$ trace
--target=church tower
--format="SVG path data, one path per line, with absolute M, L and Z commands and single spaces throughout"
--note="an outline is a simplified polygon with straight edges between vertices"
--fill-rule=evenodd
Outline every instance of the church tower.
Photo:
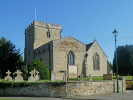
M 47 43 L 53 40 L 60 39 L 62 38 L 62 26 L 60 25 L 52 24 L 52 25 L 49 23 L 40 22 L 40 24 L 38 21 L 34 20 L 25 30 L 25 42 L 24 57 L 24 63 L 25 65 L 29 63 L 30 61 L 34 60 L 34 50 Z

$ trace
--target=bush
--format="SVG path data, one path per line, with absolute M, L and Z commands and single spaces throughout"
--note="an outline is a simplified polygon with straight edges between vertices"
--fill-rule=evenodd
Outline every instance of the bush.
M 32 60 L 30 63 L 29 62 L 27 66 L 29 74 L 28 72 L 28 76 L 32 76 L 30 74 L 31 70 L 32 70 L 36 69 L 39 73 L 40 79 L 43 80 L 49 80 L 49 75 L 50 77 L 49 72 L 46 66 L 43 62 L 38 59 L 34 59 L 36 60 Z
M 28 65 L 24 66 L 20 69 L 22 73 L 21 75 L 23 76 L 24 80 L 28 80 L 28 75 L 27 77 L 28 73 L 28 69 L 27 66 Z

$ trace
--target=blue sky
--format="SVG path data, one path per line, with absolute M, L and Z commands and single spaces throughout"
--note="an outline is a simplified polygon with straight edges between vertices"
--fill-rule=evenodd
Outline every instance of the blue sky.
M 24 37 L 25 28 L 27 27 L 34 21 L 35 17 L 35 6 L 36 8 L 36 20 L 46 22 L 46 17 L 48 22 L 52 24 L 53 23 L 62 25 L 62 38 L 66 37 L 71 36 L 85 44 L 87 44 L 93 42 L 95 37 L 100 46 L 108 57 L 108 61 L 111 62 L 113 61 L 115 48 L 115 39 L 113 35 L 114 27 L 118 31 L 117 42 L 117 46 L 127 45 L 131 45 L 133 44 L 132 39 L 133 41 L 133 0 L 0 0 L 0 39 L 3 35 L 8 41 L 10 39 L 13 43 L 14 44 L 16 45 L 17 49 L 20 48 L 20 53 L 24 52 L 25 44 L 25 35 Z

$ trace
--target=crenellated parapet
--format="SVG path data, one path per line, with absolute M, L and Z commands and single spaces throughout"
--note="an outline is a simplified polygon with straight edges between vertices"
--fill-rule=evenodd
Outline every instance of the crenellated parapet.
M 25 31 L 29 30 L 33 25 L 34 27 L 34 20 L 25 30 Z
M 61 29 L 62 29 L 62 26 L 61 25 L 57 25 L 52 23 L 52 25 L 49 23 L 44 24 L 46 23 L 41 21 L 40 20 L 40 24 L 38 20 L 37 22 L 35 19 L 34 24 L 36 26 L 44 27 L 48 28 Z
M 35 20 L 24 30 L 26 31 L 30 29 L 31 27 L 36 26 L 49 28 L 53 29 L 51 28 L 56 29 L 62 29 L 62 26 L 61 25 L 57 25 L 52 23 L 52 25 L 49 23 L 44 24 L 46 23 L 41 21 L 40 20 L 40 24 L 39 21 Z

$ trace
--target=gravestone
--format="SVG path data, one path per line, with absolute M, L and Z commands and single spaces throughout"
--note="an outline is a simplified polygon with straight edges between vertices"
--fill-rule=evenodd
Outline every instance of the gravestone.
M 12 77 L 10 75 L 11 73 L 9 69 L 7 73 L 6 71 L 7 76 L 3 79 L 10 81 L 12 81 Z
M 34 71 L 33 70 L 29 73 L 32 75 L 28 78 L 28 82 L 35 82 L 35 78 L 33 77 Z
M 14 72 L 18 75 L 15 77 L 15 82 L 23 82 L 24 81 L 22 75 L 21 77 L 22 72 L 18 70 L 16 71 L 18 72 Z
M 51 74 L 51 81 L 54 80 L 55 80 L 55 72 L 52 71 Z
M 132 77 L 132 82 L 133 80 L 133 75 Z
M 114 71 L 110 70 L 110 74 L 113 74 L 113 72 Z
M 38 73 L 40 72 L 36 71 L 37 75 L 35 75 L 35 81 L 38 81 L 39 80 L 39 76 Z
M 90 76 L 88 77 L 90 77 L 89 81 L 93 81 L 92 78 L 91 73 Z
M 112 74 L 103 74 L 103 80 L 112 80 L 113 76 L 112 78 Z
M 110 75 L 111 73 L 113 78 L 113 72 L 114 71 L 110 70 Z

